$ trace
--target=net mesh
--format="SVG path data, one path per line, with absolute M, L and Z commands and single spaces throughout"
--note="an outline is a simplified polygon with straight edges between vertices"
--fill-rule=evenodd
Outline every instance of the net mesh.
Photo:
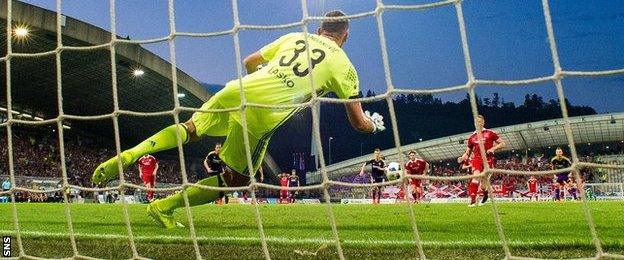
M 62 42 L 62 0 L 56 0 L 56 21 L 57 47 L 52 51 L 36 53 L 17 53 L 12 51 L 12 37 L 7 37 L 7 54 L 0 60 L 5 62 L 6 76 L 7 110 L 12 112 L 11 87 L 11 60 L 15 57 L 36 57 L 55 55 L 56 61 L 57 99 L 59 115 L 55 118 L 36 122 L 14 119 L 12 113 L 7 113 L 7 121 L 0 125 L 7 128 L 7 142 L 10 181 L 15 184 L 13 149 L 11 124 L 43 124 L 56 123 L 58 132 L 62 175 L 62 187 L 45 192 L 56 192 L 71 188 L 92 192 L 118 190 L 123 197 L 125 188 L 158 191 L 182 190 L 189 224 L 190 235 L 196 258 L 202 259 L 198 242 L 209 238 L 197 237 L 187 195 L 183 188 L 192 186 L 210 190 L 229 191 L 248 190 L 254 200 L 256 188 L 280 189 L 281 187 L 256 182 L 252 177 L 249 186 L 219 188 L 189 183 L 184 161 L 182 142 L 178 137 L 178 150 L 183 184 L 177 187 L 149 189 L 125 181 L 123 174 L 118 175 L 120 181 L 117 186 L 104 188 L 92 188 L 70 185 L 68 181 L 64 145 L 63 120 L 96 120 L 112 118 L 117 155 L 121 152 L 118 117 L 122 115 L 147 116 L 172 115 L 176 124 L 180 122 L 179 116 L 180 112 L 197 111 L 220 113 L 239 110 L 242 116 L 242 125 L 244 132 L 248 130 L 245 109 L 249 107 L 270 108 L 311 108 L 313 121 L 313 137 L 317 147 L 322 147 L 320 133 L 318 108 L 322 102 L 333 103 L 385 101 L 388 105 L 397 154 L 404 154 L 400 141 L 392 96 L 396 94 L 435 94 L 459 91 L 468 91 L 474 119 L 478 114 L 475 89 L 480 85 L 512 86 L 552 81 L 555 85 L 564 122 L 564 127 L 573 162 L 571 167 L 559 170 L 535 172 L 491 169 L 484 160 L 485 171 L 475 177 L 485 177 L 485 187 L 492 193 L 492 188 L 488 176 L 494 173 L 517 175 L 547 175 L 571 170 L 579 181 L 579 168 L 586 167 L 620 169 L 624 166 L 580 162 L 575 146 L 561 81 L 562 77 L 592 77 L 624 74 L 624 69 L 595 71 L 565 71 L 559 61 L 548 0 L 542 0 L 543 11 L 554 70 L 554 75 L 522 80 L 494 80 L 476 79 L 473 71 L 462 8 L 462 0 L 450 0 L 418 5 L 385 5 L 382 0 L 376 0 L 376 8 L 371 11 L 346 16 L 351 19 L 374 16 L 376 20 L 387 89 L 384 94 L 355 100 L 342 100 L 320 97 L 313 91 L 311 101 L 301 104 L 276 106 L 248 103 L 242 90 L 242 71 L 239 34 L 240 30 L 273 30 L 300 27 L 305 33 L 310 22 L 333 19 L 309 14 L 307 0 L 301 0 L 302 18 L 299 22 L 264 26 L 240 24 L 237 0 L 232 0 L 234 27 L 228 30 L 202 33 L 180 32 L 176 31 L 174 0 L 168 0 L 169 36 L 145 40 L 116 39 L 116 23 L 115 0 L 110 0 L 111 41 L 102 45 L 78 47 L 64 46 Z M 202 110 L 181 106 L 178 99 L 174 98 L 174 108 L 169 111 L 145 113 L 119 109 L 116 61 L 116 45 L 120 43 L 141 44 L 168 42 L 170 51 L 173 97 L 178 95 L 175 37 L 212 37 L 231 34 L 234 39 L 237 72 L 242 103 L 238 108 L 219 110 Z M 393 86 L 384 30 L 383 13 L 387 11 L 421 11 L 446 6 L 455 7 L 468 81 L 463 85 L 431 89 L 400 89 Z M 108 47 L 110 51 L 114 110 L 110 114 L 86 116 L 71 115 L 63 113 L 61 54 L 62 50 L 89 51 Z M 340 260 L 345 258 L 341 240 L 330 200 L 329 187 L 333 185 L 356 187 L 378 187 L 382 185 L 403 184 L 409 178 L 433 180 L 465 180 L 476 176 L 443 177 L 427 176 L 408 176 L 404 174 L 398 179 L 384 184 L 356 184 L 329 180 L 322 149 L 319 148 L 321 184 L 289 189 L 294 190 L 322 189 L 332 233 L 332 240 L 315 240 L 310 242 L 334 243 Z M 38 193 L 44 192 L 20 187 L 13 187 L 8 191 L 0 193 L 11 197 L 13 226 L 19 253 L 12 259 L 25 258 L 39 258 L 25 253 L 21 235 L 34 232 L 21 232 L 14 192 L 23 191 Z M 585 220 L 588 224 L 596 251 L 595 259 L 605 257 L 624 258 L 624 255 L 611 254 L 603 251 L 587 201 L 581 188 L 581 196 Z M 495 199 L 491 199 L 493 216 L 506 259 L 531 259 L 512 255 L 509 242 L 506 238 Z M 77 248 L 71 209 L 65 192 L 65 211 L 73 258 L 94 259 L 80 254 Z M 266 259 L 272 258 L 266 242 L 276 240 L 266 236 L 262 222 L 262 217 L 258 205 L 254 204 L 254 212 L 263 254 Z M 417 256 L 422 259 L 426 259 L 421 238 L 418 230 L 415 209 L 407 203 Z M 123 213 L 130 248 L 134 259 L 144 259 L 137 251 L 135 240 L 140 239 L 133 236 L 127 202 L 122 199 Z M 7 36 L 12 34 L 12 1 L 7 1 Z M 248 135 L 244 136 L 248 168 L 253 170 Z M 483 144 L 479 143 L 482 158 L 486 159 Z M 309 65 L 311 56 L 307 52 Z M 104 235 L 97 237 L 118 237 Z M 123 172 L 119 163 L 119 171 Z

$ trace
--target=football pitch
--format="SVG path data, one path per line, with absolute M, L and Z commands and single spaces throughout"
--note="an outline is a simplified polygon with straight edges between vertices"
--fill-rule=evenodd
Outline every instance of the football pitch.
M 517 203 L 497 203 L 505 235 L 514 256 L 549 258 L 568 258 L 593 257 L 596 252 L 588 224 L 584 215 L 582 202 L 557 203 L 553 202 Z M 413 207 L 425 255 L 432 259 L 503 259 L 504 253 L 496 227 L 491 204 L 471 209 L 464 204 L 420 204 Z M 346 259 L 413 259 L 418 257 L 408 206 L 404 204 L 394 205 L 341 205 L 332 205 L 343 250 Z M 270 254 L 273 259 L 337 259 L 338 256 L 327 211 L 328 205 L 294 204 L 290 205 L 259 205 L 260 212 Z M 227 205 L 208 205 L 192 208 L 192 215 L 201 257 L 208 259 L 264 259 L 253 205 Z M 71 212 L 78 253 L 83 256 L 102 258 L 132 258 L 132 252 L 128 238 L 122 204 L 71 204 Z M 73 251 L 69 236 L 64 204 L 16 204 L 21 237 L 26 255 L 59 258 L 73 256 Z M 146 205 L 128 205 L 132 231 L 136 248 L 140 256 L 157 259 L 192 259 L 196 257 L 185 210 L 178 210 L 175 215 L 187 228 L 172 230 L 160 229 L 145 213 Z M 624 254 L 624 203 L 620 201 L 588 203 L 604 252 Z M 0 235 L 12 237 L 12 254 L 17 257 L 19 251 L 13 225 L 11 204 L 0 204 Z

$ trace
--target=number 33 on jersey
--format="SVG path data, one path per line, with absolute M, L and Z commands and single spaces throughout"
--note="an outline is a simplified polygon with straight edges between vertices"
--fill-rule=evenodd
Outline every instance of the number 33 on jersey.
M 294 104 L 306 102 L 311 99 L 313 88 L 321 96 L 333 91 L 340 99 L 356 98 L 359 94 L 359 83 L 356 71 L 345 53 L 335 42 L 322 36 L 307 34 L 307 46 L 304 33 L 291 33 L 283 36 L 259 50 L 263 58 L 268 61 L 267 65 L 262 69 L 244 77 L 243 82 L 248 102 L 271 104 Z M 311 77 L 315 85 L 312 89 Z M 229 82 L 238 85 L 236 80 Z

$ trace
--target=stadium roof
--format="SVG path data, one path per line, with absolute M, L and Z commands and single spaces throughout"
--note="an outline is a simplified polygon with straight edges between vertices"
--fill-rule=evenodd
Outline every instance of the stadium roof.
M 14 26 L 27 26 L 29 30 L 29 37 L 21 39 L 13 36 L 12 53 L 34 53 L 49 52 L 46 56 L 35 57 L 11 56 L 11 97 L 14 110 L 23 111 L 45 119 L 52 119 L 58 116 L 56 68 L 56 12 L 13 0 L 12 19 Z M 166 111 L 173 109 L 174 104 L 171 63 L 146 50 L 139 45 L 119 42 L 115 44 L 117 72 L 118 102 L 120 110 L 144 112 Z M 60 52 L 61 61 L 63 112 L 69 115 L 89 116 L 109 114 L 113 112 L 113 103 L 111 61 L 111 53 L 107 44 L 100 48 L 92 50 L 75 50 L 65 49 Z M 62 16 L 62 41 L 64 46 L 95 46 L 110 42 L 111 33 L 102 29 L 70 17 Z M 141 117 L 121 115 L 119 120 L 122 143 L 134 143 L 145 138 L 146 133 L 150 133 L 172 123 L 174 118 L 170 115 L 151 117 Z M 178 100 L 182 106 L 197 108 L 211 96 L 196 80 L 182 71 L 177 69 L 178 92 L 186 95 Z M 71 126 L 112 138 L 114 132 L 111 118 L 94 121 L 68 121 Z M 6 33 L 7 5 L 6 0 L 0 0 L 0 29 Z M 6 91 L 0 91 L 0 105 L 6 107 Z M 6 40 L 1 40 L 2 52 L 1 56 L 6 56 L 7 49 Z M 6 70 L 1 70 L 2 86 L 6 86 Z M 139 68 L 145 72 L 143 76 L 134 76 L 133 71 Z M 192 146 L 205 152 L 208 144 Z M 190 113 L 185 113 L 180 120 L 185 120 Z
M 564 146 L 568 144 L 564 129 L 564 119 L 555 119 L 495 128 L 494 129 L 508 145 L 501 152 L 553 146 Z M 580 144 L 624 141 L 624 113 L 574 117 L 570 118 L 574 142 Z M 466 148 L 465 140 L 473 132 L 469 132 L 401 146 L 404 153 L 414 149 L 420 157 L 430 162 L 452 160 L 462 155 Z M 370 154 L 327 166 L 331 179 L 358 172 L 363 162 L 371 158 Z M 406 157 L 398 155 L 398 149 L 392 148 L 381 152 L 390 161 L 403 161 Z M 312 183 L 321 181 L 318 172 L 308 173 L 307 180 Z

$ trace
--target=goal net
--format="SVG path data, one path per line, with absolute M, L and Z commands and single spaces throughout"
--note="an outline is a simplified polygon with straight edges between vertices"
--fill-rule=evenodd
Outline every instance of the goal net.
M 516 175 L 544 175 L 567 171 L 572 171 L 579 181 L 579 169 L 586 167 L 616 169 L 623 169 L 623 166 L 580 162 L 565 100 L 566 96 L 562 82 L 562 77 L 597 77 L 624 74 L 624 69 L 601 71 L 572 71 L 564 69 L 560 62 L 548 0 L 542 0 L 543 12 L 551 55 L 554 74 L 541 77 L 522 80 L 495 80 L 479 79 L 475 76 L 461 0 L 451 0 L 409 5 L 386 4 L 381 0 L 377 0 L 374 10 L 348 15 L 349 20 L 372 16 L 376 21 L 386 86 L 385 93 L 370 97 L 348 100 L 340 100 L 316 96 L 315 91 L 311 101 L 297 105 L 298 108 L 312 108 L 313 136 L 316 147 L 323 147 L 320 132 L 320 115 L 319 108 L 322 103 L 371 102 L 378 101 L 386 102 L 389 109 L 388 123 L 394 137 L 394 143 L 397 154 L 407 154 L 400 141 L 395 110 L 392 96 L 398 94 L 436 94 L 454 92 L 468 93 L 473 119 L 479 114 L 475 90 L 483 85 L 508 86 L 547 82 L 554 82 L 559 101 L 566 136 L 571 152 L 572 166 L 563 170 L 537 172 L 490 169 L 484 159 L 485 170 L 478 177 L 485 177 L 487 189 L 492 189 L 488 176 L 497 173 Z M 105 188 L 94 188 L 72 185 L 68 180 L 63 120 L 97 120 L 111 117 L 114 126 L 117 155 L 121 152 L 119 115 L 151 116 L 161 115 L 122 110 L 119 105 L 118 96 L 116 51 L 119 43 L 136 44 L 168 42 L 171 66 L 173 96 L 177 97 L 179 93 L 175 38 L 184 36 L 209 38 L 224 35 L 233 35 L 236 69 L 239 79 L 244 77 L 239 34 L 243 30 L 275 30 L 287 28 L 298 28 L 307 33 L 309 24 L 330 18 L 310 14 L 307 0 L 301 0 L 302 11 L 301 20 L 293 23 L 261 26 L 241 24 L 237 0 L 231 0 L 234 28 L 224 31 L 195 33 L 178 31 L 176 25 L 174 0 L 168 0 L 169 33 L 166 37 L 139 41 L 118 38 L 116 22 L 116 0 L 110 0 L 111 41 L 101 46 L 64 46 L 62 39 L 64 18 L 61 0 L 56 1 L 56 19 L 57 47 L 49 53 L 24 53 L 14 52 L 12 47 L 15 43 L 7 36 L 7 46 L 6 55 L 0 59 L 4 61 L 6 73 L 7 112 L 15 109 L 10 95 L 13 90 L 11 60 L 16 58 L 29 59 L 51 54 L 55 56 L 57 88 L 58 117 L 38 122 L 19 119 L 9 112 L 1 126 L 6 127 L 9 177 L 13 184 L 16 179 L 12 124 L 55 124 L 59 142 L 62 179 L 62 185 L 51 192 L 73 189 L 91 192 L 108 191 L 117 191 L 123 196 L 126 189 L 146 190 L 142 186 L 131 184 L 121 173 L 118 185 Z M 384 13 L 391 11 L 405 11 L 410 12 L 423 11 L 443 7 L 454 7 L 460 36 L 467 81 L 463 85 L 442 88 L 410 89 L 398 88 L 393 84 L 385 34 Z M 62 52 L 66 50 L 89 51 L 106 47 L 110 52 L 114 106 L 113 114 L 105 115 L 79 116 L 63 113 Z M 329 188 L 333 186 L 344 186 L 370 188 L 377 184 L 356 184 L 330 180 L 325 162 L 323 149 L 319 149 L 321 184 L 289 189 L 294 190 L 321 189 L 333 237 L 327 242 L 336 249 L 338 259 L 344 259 L 343 242 L 334 212 L 334 206 L 330 202 Z M 9 190 L 1 192 L 0 196 L 9 196 L 12 204 L 12 214 L 3 219 L 12 221 L 18 254 L 13 258 L 36 258 L 27 253 L 23 247 L 19 216 L 14 193 L 20 191 L 37 193 L 42 191 L 21 187 L 13 187 Z M 595 249 L 595 258 L 610 257 L 624 258 L 624 256 L 604 251 L 586 197 L 581 190 L 582 207 Z M 495 198 L 491 203 L 496 230 L 506 259 L 523 259 L 513 255 L 502 222 Z M 417 223 L 417 210 L 408 203 L 406 207 L 409 217 L 416 257 L 423 259 L 427 258 Z M 74 228 L 75 224 L 67 193 L 63 193 L 65 197 L 65 213 L 73 258 L 91 258 L 78 250 Z M 269 238 L 265 233 L 260 206 L 254 203 L 254 213 L 263 255 L 267 260 L 273 256 L 268 245 Z M 137 250 L 127 202 L 122 199 L 125 227 L 133 259 L 143 258 Z M 223 188 L 200 186 L 205 189 L 225 191 L 249 191 L 253 199 L 258 188 L 280 190 L 279 186 L 258 183 L 252 178 L 249 186 Z M 202 258 L 199 241 L 188 199 L 184 193 L 190 235 L 196 258 Z M 186 187 L 198 185 L 189 182 L 181 140 L 177 140 L 182 179 L 182 186 L 155 190 L 160 191 L 182 190 Z M 281 109 L 285 107 L 249 103 L 241 90 L 241 106 L 236 109 L 242 114 L 242 126 L 245 133 L 248 129 L 245 110 L 253 107 Z M 200 111 L 196 108 L 182 106 L 179 100 L 174 97 L 174 108 L 169 111 L 163 111 L 162 115 L 172 115 L 176 124 L 181 122 L 180 113 Z M 403 173 L 398 179 L 382 185 L 395 185 L 403 183 L 410 178 L 433 180 L 464 180 L 476 176 L 450 177 L 410 177 Z M 7 13 L 6 35 L 12 35 L 13 1 L 6 1 Z M 612 187 L 595 185 L 589 187 L 593 190 L 607 189 L 617 196 L 622 196 L 622 186 Z M 248 168 L 253 169 L 252 154 L 249 148 L 249 137 L 244 135 Z M 483 144 L 479 143 L 482 158 L 486 159 Z M 230 110 L 217 110 L 208 112 L 213 113 L 226 112 Z

